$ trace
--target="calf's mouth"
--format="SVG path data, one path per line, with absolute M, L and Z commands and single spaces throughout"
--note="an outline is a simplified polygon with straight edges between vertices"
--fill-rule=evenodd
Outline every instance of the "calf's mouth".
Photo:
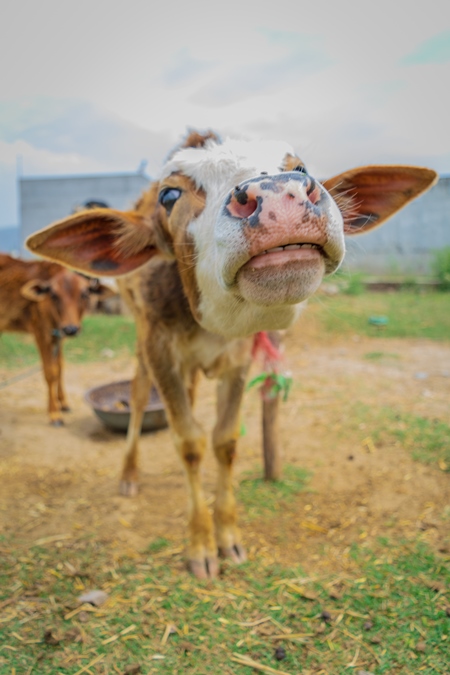
M 241 270 L 245 268 L 261 269 L 267 267 L 289 264 L 291 262 L 317 260 L 321 257 L 326 257 L 325 251 L 321 245 L 317 243 L 305 242 L 291 243 L 284 245 L 275 246 L 255 254 L 242 266 Z
M 269 248 L 255 254 L 241 266 L 236 275 L 236 289 L 241 297 L 253 303 L 266 306 L 296 304 L 304 301 L 316 291 L 320 284 L 326 271 L 326 254 L 324 249 L 320 244 L 308 242 L 298 242 Z

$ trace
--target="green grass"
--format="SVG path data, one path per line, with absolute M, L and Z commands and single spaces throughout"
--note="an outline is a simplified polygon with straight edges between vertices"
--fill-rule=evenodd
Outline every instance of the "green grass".
M 364 353 L 364 358 L 368 360 L 375 361 L 390 360 L 394 359 L 394 360 L 399 358 L 399 354 L 380 351 L 376 351 L 372 352 Z
M 83 320 L 83 330 L 75 340 L 66 340 L 64 349 L 67 359 L 72 362 L 84 362 L 101 359 L 105 349 L 111 350 L 115 356 L 134 354 L 136 335 L 134 320 L 130 317 L 98 315 L 90 315 Z
M 450 340 L 450 295 L 437 292 L 415 293 L 406 290 L 393 293 L 363 293 L 359 295 L 340 295 L 332 297 L 317 296 L 310 301 L 311 310 L 319 323 L 319 329 L 330 335 L 339 335 L 358 334 L 372 337 L 413 338 L 427 338 L 439 340 Z M 378 326 L 369 324 L 369 317 L 388 317 L 387 326 Z M 308 322 L 308 312 L 306 312 L 303 320 Z
M 166 538 L 162 537 L 158 537 L 149 544 L 148 548 L 148 552 L 152 554 L 158 553 L 166 548 L 170 543 Z
M 284 504 L 290 501 L 300 492 L 304 490 L 310 474 L 304 469 L 290 465 L 283 466 L 282 478 L 275 482 L 266 481 L 260 477 L 261 472 L 260 468 L 248 475 L 242 479 L 239 486 L 238 497 L 239 503 L 246 507 L 247 513 L 249 517 L 257 517 L 269 513 L 277 514 L 282 512 Z
M 433 266 L 435 275 L 439 282 L 441 291 L 450 291 L 450 245 L 435 252 Z
M 336 433 L 347 435 L 356 431 L 364 423 L 364 437 L 370 437 L 377 447 L 386 447 L 399 445 L 410 453 L 414 459 L 423 463 L 434 465 L 445 471 L 450 471 L 450 425 L 437 419 L 431 419 L 402 412 L 398 410 L 384 407 L 376 408 L 366 405 L 359 404 L 351 407 L 346 413 L 347 423 L 345 429 Z
M 381 442 L 398 441 L 406 450 L 410 451 L 414 459 L 427 464 L 437 464 L 443 470 L 450 471 L 450 426 L 441 421 L 403 413 L 399 414 L 389 409 L 383 409 L 379 426 L 374 435 L 374 442 Z
M 0 367 L 13 368 L 25 368 L 39 363 L 39 358 L 38 351 L 33 338 L 30 336 L 19 333 L 5 333 L 0 334 Z
M 342 554 L 348 571 L 338 577 L 324 576 L 306 577 L 300 568 L 289 569 L 267 564 L 262 555 L 238 568 L 224 563 L 222 578 L 214 583 L 200 583 L 185 572 L 179 548 L 169 544 L 158 551 L 128 557 L 106 543 L 83 538 L 24 547 L 12 539 L 1 542 L 0 587 L 0 674 L 73 675 L 92 664 L 86 672 L 106 674 L 144 673 L 179 674 L 187 672 L 198 675 L 216 673 L 251 675 L 255 670 L 232 660 L 246 658 L 291 675 L 334 674 L 366 670 L 377 675 L 399 673 L 432 675 L 448 673 L 448 652 L 450 637 L 450 619 L 445 589 L 450 582 L 448 560 L 434 556 L 423 544 L 381 542 L 376 552 L 358 546 Z M 87 589 L 102 589 L 110 595 L 102 607 L 78 606 L 76 598 Z M 282 647 L 287 655 L 281 662 L 275 659 L 275 647 Z
M 365 278 L 363 274 L 358 272 L 350 272 L 347 270 L 340 270 L 333 276 L 333 282 L 336 283 L 342 292 L 348 295 L 359 295 L 365 292 L 364 278 Z
M 74 339 L 68 338 L 64 341 L 64 354 L 67 361 L 74 363 L 81 363 L 109 358 L 111 356 L 133 355 L 135 348 L 135 328 L 134 321 L 129 317 L 102 315 L 89 315 L 84 318 L 82 332 Z M 19 333 L 2 333 L 0 337 L 0 367 L 23 368 L 39 363 L 39 355 L 32 336 Z

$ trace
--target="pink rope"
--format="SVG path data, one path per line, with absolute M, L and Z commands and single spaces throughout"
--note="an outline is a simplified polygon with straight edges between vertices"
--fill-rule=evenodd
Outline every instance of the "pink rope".
M 264 370 L 268 371 L 277 372 L 279 362 L 282 360 L 282 353 L 271 341 L 266 331 L 262 331 L 255 334 L 252 349 L 252 358 L 256 358 L 257 354 L 262 352 Z

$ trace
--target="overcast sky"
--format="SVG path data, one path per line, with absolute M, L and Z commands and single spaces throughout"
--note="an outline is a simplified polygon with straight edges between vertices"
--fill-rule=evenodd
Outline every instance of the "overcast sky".
M 450 173 L 450 2 L 446 0 L 325 0 L 321 2 L 230 0 L 219 3 L 201 0 L 159 2 L 128 0 L 5 0 L 0 27 L 0 226 L 17 224 L 16 166 L 20 156 L 24 176 L 133 171 L 146 159 L 148 175 L 155 175 L 168 151 L 190 127 L 214 129 L 225 135 L 282 139 L 291 142 L 314 175 L 325 177 L 359 164 L 391 162 L 425 164 L 443 173 Z

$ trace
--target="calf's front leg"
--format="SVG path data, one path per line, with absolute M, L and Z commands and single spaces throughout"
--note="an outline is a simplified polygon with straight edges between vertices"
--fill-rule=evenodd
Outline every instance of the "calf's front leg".
M 57 351 L 58 372 L 58 382 L 57 386 L 58 392 L 58 400 L 62 411 L 66 412 L 70 411 L 70 407 L 68 403 L 65 391 L 63 380 L 63 354 L 62 350 L 63 344 L 61 339 L 59 339 L 59 344 L 55 348 Z
M 60 426 L 64 425 L 61 413 L 61 408 L 58 396 L 58 389 L 60 378 L 60 371 L 58 355 L 59 349 L 59 339 L 55 338 L 50 338 L 36 331 L 35 336 L 37 345 L 40 353 L 44 375 L 48 388 L 48 411 L 50 422 L 53 426 Z
M 165 405 L 176 448 L 185 469 L 189 493 L 189 526 L 188 565 L 193 574 L 199 579 L 216 577 L 218 572 L 217 547 L 214 534 L 213 521 L 205 501 L 201 484 L 201 465 L 206 448 L 206 437 L 203 430 L 193 417 L 191 403 L 192 387 L 187 387 L 182 376 L 173 365 L 152 358 L 152 372 L 158 384 L 158 388 Z
M 131 497 L 136 495 L 138 490 L 138 446 L 145 407 L 147 403 L 150 389 L 152 384 L 148 367 L 138 355 L 138 364 L 131 388 L 130 419 L 127 434 L 127 446 L 120 484 L 120 494 Z
M 206 438 L 199 426 L 195 425 L 189 431 L 185 428 L 183 436 L 175 435 L 175 442 L 178 453 L 182 461 L 186 474 L 189 492 L 189 534 L 190 540 L 188 552 L 188 567 L 197 578 L 215 578 L 218 573 L 217 546 L 215 541 L 212 517 L 206 505 L 201 484 L 201 463 L 203 459 L 206 447 Z
M 248 370 L 248 366 L 236 368 L 227 372 L 218 383 L 217 398 L 217 421 L 213 434 L 213 446 L 218 465 L 218 478 L 214 517 L 219 554 L 230 558 L 238 564 L 246 560 L 246 553 L 241 541 L 241 536 L 237 524 L 237 518 L 236 505 L 232 481 L 232 473 L 237 441 L 240 433 L 240 421 L 239 414 Z

